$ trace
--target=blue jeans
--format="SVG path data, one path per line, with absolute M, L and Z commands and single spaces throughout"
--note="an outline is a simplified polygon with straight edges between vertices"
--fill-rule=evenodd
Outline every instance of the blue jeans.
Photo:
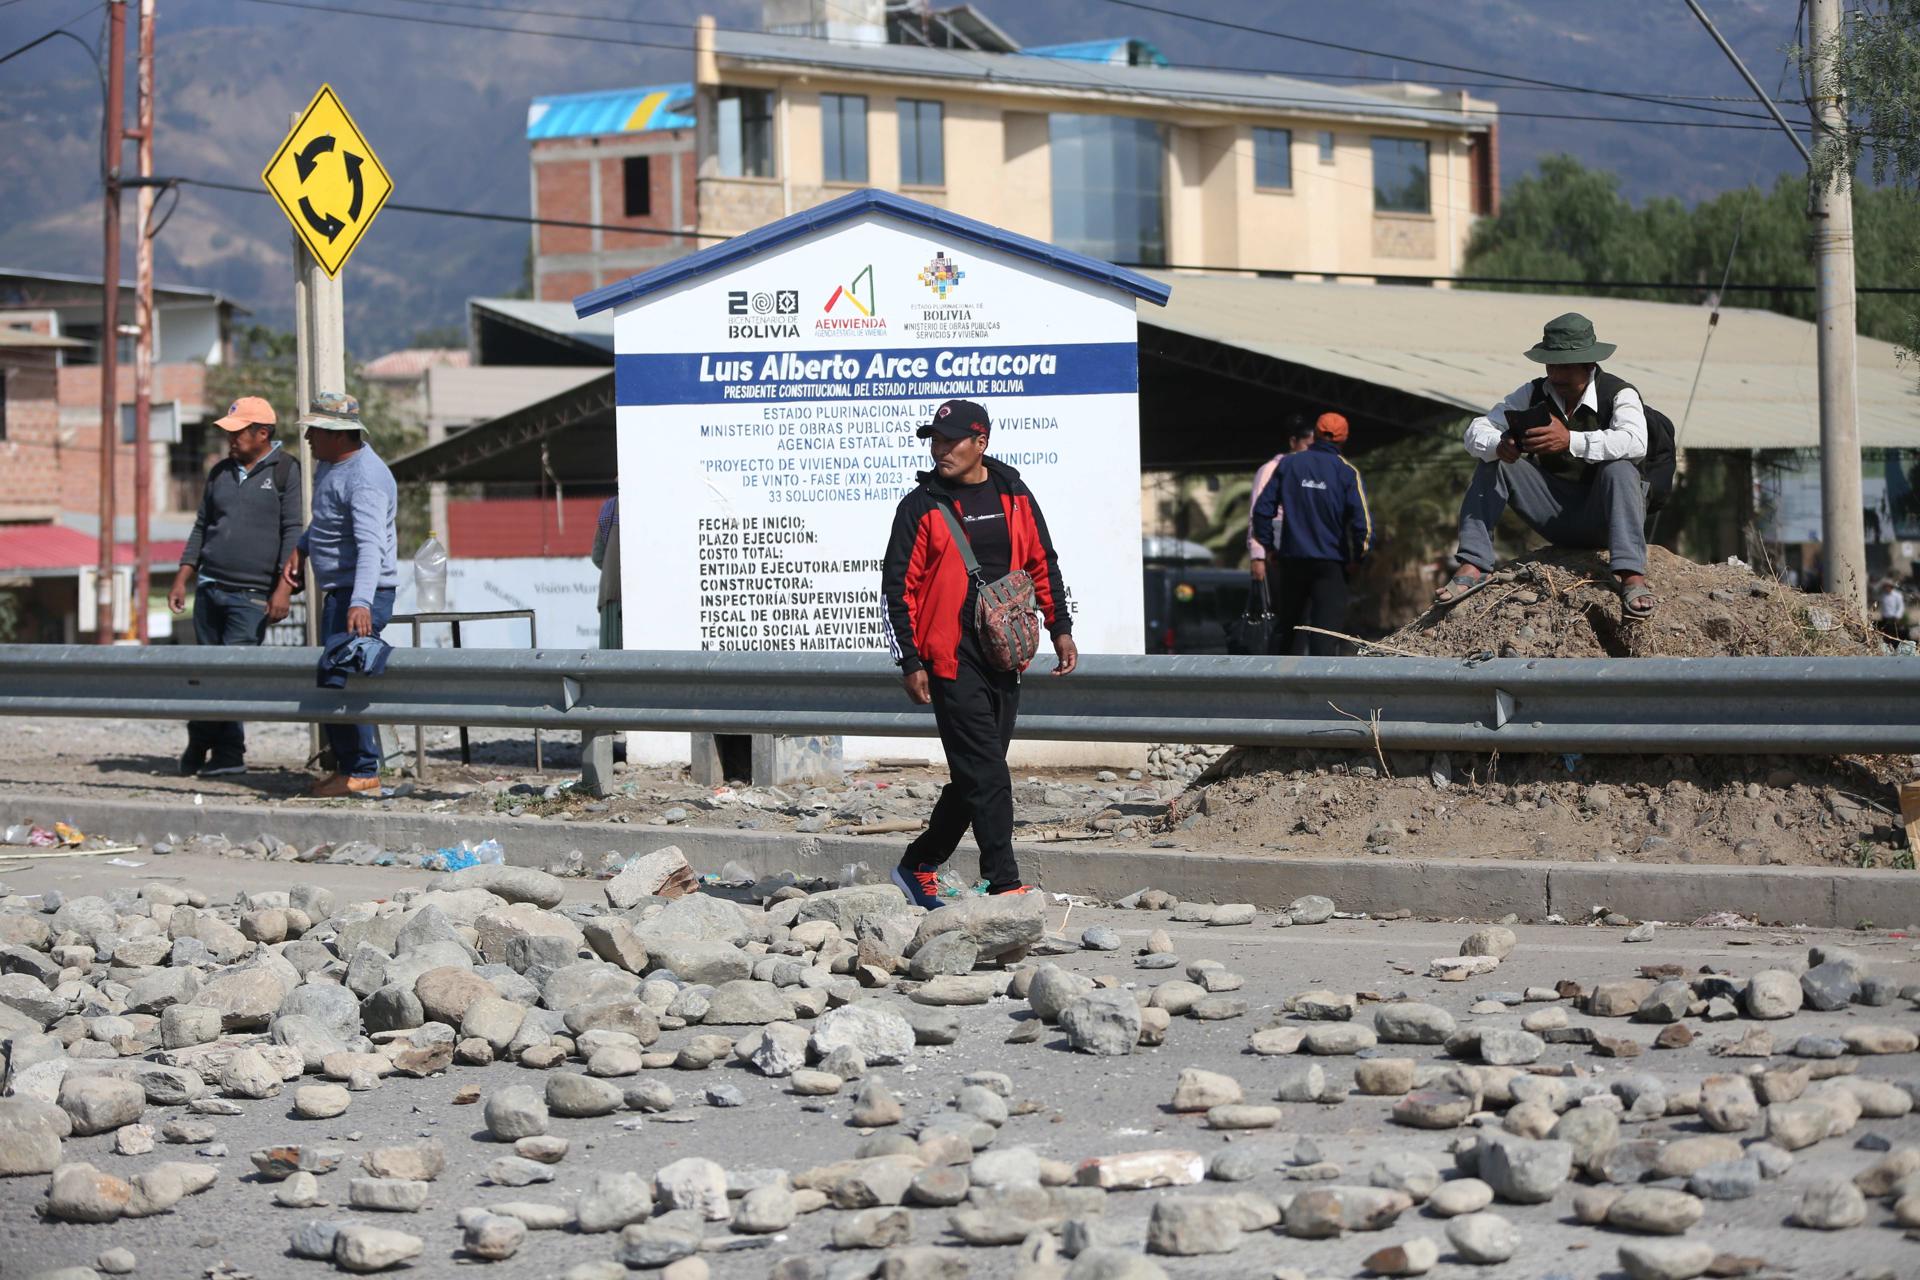
M 267 594 L 231 589 L 201 581 L 196 590 L 192 617 L 197 644 L 210 646 L 261 645 L 266 629 Z M 210 753 L 210 765 L 216 768 L 244 763 L 245 743 L 243 724 L 235 721 L 188 721 L 189 750 L 203 749 Z
M 324 733 L 332 749 L 337 772 L 356 778 L 376 778 L 381 770 L 377 728 L 370 724 L 330 723 L 323 726 Z M 347 633 L 347 617 L 352 604 L 349 591 L 335 591 L 325 596 L 321 617 L 321 644 L 326 645 L 335 637 Z M 377 590 L 371 604 L 372 634 L 377 637 L 391 617 L 395 596 L 393 587 Z

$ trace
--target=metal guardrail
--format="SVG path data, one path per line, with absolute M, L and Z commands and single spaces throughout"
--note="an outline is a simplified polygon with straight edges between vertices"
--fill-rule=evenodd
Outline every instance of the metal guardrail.
M 1795 753 L 1920 752 L 1920 661 L 1911 658 L 1497 659 L 1471 665 L 1454 660 L 1380 657 L 1334 659 L 1092 655 L 1070 679 L 1050 678 L 1045 654 L 1024 681 L 1019 734 L 1039 739 L 1249 744 L 1473 751 Z M 880 654 L 735 654 L 629 651 L 395 650 L 385 676 L 357 679 L 344 692 L 315 688 L 316 649 L 0 646 L 0 716 L 337 721 L 542 728 L 933 736 L 931 710 L 907 703 L 895 668 Z

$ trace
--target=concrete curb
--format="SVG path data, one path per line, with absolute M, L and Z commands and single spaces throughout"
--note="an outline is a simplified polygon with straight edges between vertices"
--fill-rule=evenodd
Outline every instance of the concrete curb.
M 1569 921 L 1584 920 L 1597 904 L 1634 918 L 1683 923 L 1713 911 L 1734 911 L 1774 924 L 1851 929 L 1865 920 L 1893 928 L 1920 920 L 1920 873 L 1847 869 L 1572 863 L 1484 860 L 1318 859 L 1127 849 L 1093 842 L 1018 846 L 1025 873 L 1049 890 L 1111 900 L 1143 887 L 1162 888 L 1184 899 L 1278 907 L 1305 893 L 1325 894 L 1344 910 L 1383 913 L 1405 908 L 1423 917 L 1496 919 L 1510 913 L 1529 923 L 1557 914 Z M 846 864 L 862 862 L 881 872 L 900 859 L 904 838 L 796 834 L 723 828 L 630 826 L 607 823 L 405 812 L 365 804 L 356 808 L 228 804 L 172 805 L 145 801 L 0 794 L 0 825 L 61 820 L 86 830 L 120 837 L 221 834 L 238 841 L 269 834 L 298 846 L 368 839 L 399 850 L 417 843 L 430 849 L 468 839 L 499 838 L 513 863 L 540 866 L 574 851 L 642 853 L 673 843 L 704 873 L 734 860 L 762 875 L 786 869 L 836 878 Z M 975 856 L 969 844 L 955 860 L 963 874 L 975 874 Z

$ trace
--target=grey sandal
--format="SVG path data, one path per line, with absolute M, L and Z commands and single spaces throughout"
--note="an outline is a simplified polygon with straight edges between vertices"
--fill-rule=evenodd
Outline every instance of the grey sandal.
M 1654 591 L 1645 581 L 1629 586 L 1622 583 L 1620 590 L 1623 606 L 1623 617 L 1632 620 L 1643 620 L 1651 617 L 1658 602 Z

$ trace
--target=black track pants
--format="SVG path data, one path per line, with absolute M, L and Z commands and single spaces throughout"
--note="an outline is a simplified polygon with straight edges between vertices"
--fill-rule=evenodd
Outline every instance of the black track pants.
M 1344 563 L 1338 561 L 1287 557 L 1277 559 L 1279 585 L 1273 594 L 1276 617 L 1271 653 L 1278 655 L 1329 657 L 1338 655 L 1340 642 L 1333 637 L 1310 632 L 1295 634 L 1300 624 L 1334 630 L 1344 630 L 1350 595 Z
M 1020 674 L 988 669 L 970 633 L 960 644 L 956 679 L 929 678 L 935 720 L 953 779 L 943 788 L 926 830 L 910 844 L 902 865 L 941 864 L 949 859 L 970 824 L 980 851 L 980 871 L 993 891 L 1011 888 L 1022 883 L 1012 846 L 1013 815 L 1011 781 L 1006 759 L 1018 712 Z

